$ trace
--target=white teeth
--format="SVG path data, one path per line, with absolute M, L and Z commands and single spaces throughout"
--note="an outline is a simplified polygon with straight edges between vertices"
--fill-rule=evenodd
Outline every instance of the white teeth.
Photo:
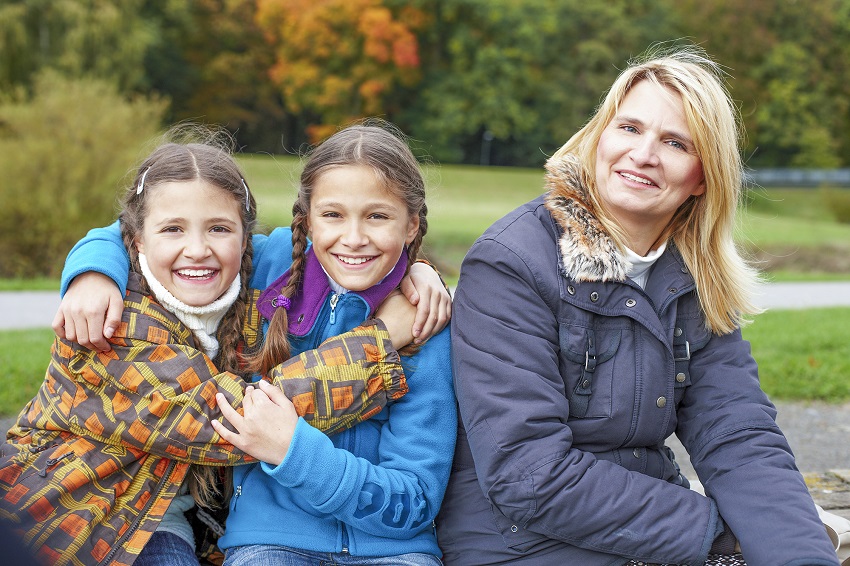
M 619 173 L 625 178 L 633 181 L 648 185 L 653 185 L 655 184 L 646 179 L 635 176 L 624 172 Z
M 372 259 L 372 257 L 347 257 L 338 255 L 337 258 L 344 263 L 351 265 L 359 265 L 364 263 Z
M 177 271 L 178 274 L 185 277 L 207 277 L 213 274 L 216 271 L 209 269 L 200 270 L 192 269 L 183 269 Z

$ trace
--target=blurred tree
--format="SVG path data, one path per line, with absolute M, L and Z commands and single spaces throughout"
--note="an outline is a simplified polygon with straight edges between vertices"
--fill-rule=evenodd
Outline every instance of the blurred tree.
M 52 70 L 40 72 L 33 82 L 34 94 L 28 95 L 21 86 L 15 95 L 7 95 L 0 100 L 0 201 L 0 277 L 57 276 L 61 271 L 64 258 L 71 246 L 92 226 L 106 224 L 116 217 L 114 207 L 119 181 L 143 155 L 139 150 L 158 131 L 165 105 L 164 101 L 138 97 L 129 99 L 119 94 L 113 83 L 96 79 L 69 79 Z
M 288 132 L 297 138 L 293 130 L 294 120 L 285 113 L 279 91 L 271 82 L 268 72 L 274 61 L 274 54 L 255 22 L 256 0 L 197 0 L 190 3 L 171 0 L 154 0 L 146 3 L 145 11 L 149 18 L 159 22 L 157 39 L 146 55 L 146 69 L 152 88 L 169 96 L 172 102 L 168 121 L 191 120 L 219 124 L 234 132 L 246 151 L 281 152 L 281 134 Z
M 665 2 L 615 0 L 603 3 L 578 0 L 459 0 L 448 4 L 435 0 L 421 0 L 413 5 L 435 16 L 435 24 L 421 35 L 424 79 L 403 118 L 403 124 L 416 138 L 423 139 L 436 157 L 443 161 L 477 163 L 483 159 L 492 135 L 492 164 L 538 165 L 584 123 L 618 72 L 614 65 L 642 51 L 654 38 L 663 37 L 667 26 Z
M 152 28 L 139 16 L 143 0 L 5 0 L 0 9 L 0 89 L 5 91 L 17 85 L 29 85 L 36 72 L 43 68 L 52 68 L 70 77 L 90 76 L 115 82 L 122 91 L 140 88 L 145 82 L 143 59 L 146 50 L 153 40 Z
M 309 122 L 308 133 L 312 141 L 318 141 L 333 132 L 340 125 L 359 117 L 382 114 L 392 120 L 387 111 L 394 90 L 402 85 L 413 85 L 419 78 L 419 55 L 415 32 L 428 21 L 421 11 L 409 6 L 390 7 L 379 0 L 257 0 L 257 22 L 275 53 L 275 62 L 270 71 L 272 79 L 282 93 L 285 107 L 291 113 L 306 116 Z
M 751 0 L 744 2 L 733 0 L 682 0 L 671 6 L 683 33 L 703 45 L 714 58 L 729 69 L 732 95 L 740 104 L 747 135 L 746 156 L 750 166 L 789 166 L 828 167 L 850 163 L 850 138 L 847 127 L 850 123 L 850 82 L 847 75 L 850 62 L 850 2 L 846 0 L 819 0 L 815 3 L 790 0 Z

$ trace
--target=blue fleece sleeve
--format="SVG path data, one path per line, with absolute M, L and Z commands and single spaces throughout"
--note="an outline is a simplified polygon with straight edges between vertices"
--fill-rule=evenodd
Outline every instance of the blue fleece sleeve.
M 60 295 L 64 295 L 73 279 L 80 274 L 90 271 L 99 272 L 111 278 L 119 288 L 123 297 L 125 292 L 129 271 L 129 258 L 122 240 L 119 222 L 115 222 L 107 227 L 93 229 L 71 249 L 66 259 L 61 278 Z
M 429 340 L 420 353 L 410 359 L 411 372 L 406 369 L 409 392 L 389 407 L 389 417 L 381 426 L 376 462 L 356 457 L 349 451 L 335 447 L 330 438 L 313 428 L 299 422 L 288 453 L 277 468 L 264 463 L 261 468 L 282 485 L 295 491 L 312 504 L 317 512 L 330 514 L 354 528 L 377 536 L 404 540 L 430 527 L 440 507 L 448 480 L 455 444 L 457 420 L 450 365 L 450 337 L 448 328 Z
M 290 266 L 292 262 L 292 234 L 290 228 L 276 228 L 267 236 L 256 234 L 252 240 L 253 246 L 253 269 L 250 284 L 251 288 L 264 289 L 282 275 Z

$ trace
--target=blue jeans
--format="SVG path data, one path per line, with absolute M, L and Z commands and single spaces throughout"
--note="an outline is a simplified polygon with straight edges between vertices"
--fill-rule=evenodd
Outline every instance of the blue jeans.
M 369 557 L 353 556 L 349 554 L 316 552 L 275 545 L 252 545 L 227 548 L 224 566 L 360 566 L 442 566 L 441 560 L 434 555 L 423 553 L 411 553 L 400 555 L 384 557 Z
M 192 547 L 183 539 L 173 533 L 161 531 L 163 532 L 154 532 L 137 559 L 133 562 L 133 566 L 199 566 L 199 562 Z

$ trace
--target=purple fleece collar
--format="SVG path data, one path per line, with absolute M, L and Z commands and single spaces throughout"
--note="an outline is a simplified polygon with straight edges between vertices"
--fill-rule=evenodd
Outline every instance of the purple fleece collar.
M 311 248 L 306 252 L 305 267 L 300 288 L 291 300 L 291 305 L 288 311 L 289 333 L 296 336 L 304 336 L 311 330 L 331 289 L 327 276 Z M 405 249 L 391 272 L 379 283 L 364 291 L 355 292 L 357 295 L 365 300 L 369 306 L 371 314 L 376 308 L 400 283 L 406 271 L 408 255 Z M 263 291 L 257 301 L 258 311 L 267 319 L 271 319 L 275 310 L 272 301 L 278 296 L 279 292 L 288 282 L 290 271 L 288 270 Z

